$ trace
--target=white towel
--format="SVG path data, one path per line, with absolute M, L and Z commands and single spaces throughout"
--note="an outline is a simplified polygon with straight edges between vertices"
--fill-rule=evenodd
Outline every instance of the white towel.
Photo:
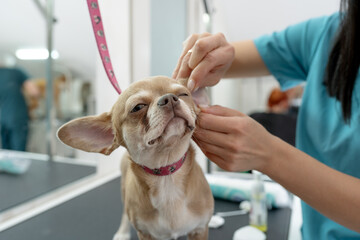
M 240 202 L 244 200 L 250 200 L 251 187 L 254 181 L 255 180 L 249 179 L 243 179 L 241 178 L 215 174 L 206 174 L 206 178 L 209 184 L 214 197 L 232 201 L 236 202 Z M 264 182 L 268 208 L 269 207 L 281 208 L 284 207 L 291 207 L 291 199 L 290 195 L 287 190 L 277 183 L 273 182 L 266 181 Z

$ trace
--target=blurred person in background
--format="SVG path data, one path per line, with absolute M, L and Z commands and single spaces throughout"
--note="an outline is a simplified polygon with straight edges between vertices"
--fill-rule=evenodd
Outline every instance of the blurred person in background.
M 1 148 L 5 149 L 22 151 L 26 150 L 27 139 L 29 128 L 29 115 L 27 106 L 23 92 L 24 88 L 30 95 L 37 96 L 39 93 L 37 88 L 29 79 L 28 75 L 22 70 L 16 67 L 15 66 L 15 58 L 10 55 L 3 55 L 0 59 L 0 121 L 1 143 Z

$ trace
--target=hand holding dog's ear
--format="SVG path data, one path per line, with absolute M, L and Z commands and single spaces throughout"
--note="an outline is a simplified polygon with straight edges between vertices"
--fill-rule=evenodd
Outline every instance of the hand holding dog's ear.
M 276 138 L 267 131 L 264 127 L 248 116 L 238 111 L 220 106 L 210 106 L 202 109 L 197 121 L 197 127 L 195 132 L 193 138 L 207 157 L 221 168 L 228 171 L 246 171 L 254 169 L 259 169 L 267 163 L 274 150 L 273 144 Z
M 57 134 L 59 139 L 64 143 L 74 148 L 89 152 L 95 152 L 102 153 L 108 155 L 115 149 L 119 146 L 114 140 L 114 136 L 112 128 L 111 115 L 108 113 L 104 113 L 98 116 L 92 116 L 79 118 L 72 121 L 64 125 L 59 129 Z
M 234 48 L 226 39 L 224 35 L 220 33 L 212 35 L 208 33 L 204 33 L 202 34 L 193 34 L 184 42 L 183 47 L 184 45 L 183 51 L 179 59 L 176 67 L 173 73 L 172 77 L 176 79 L 183 78 L 189 78 L 188 87 L 191 92 L 196 90 L 196 89 L 217 84 L 231 66 L 235 56 L 235 52 Z

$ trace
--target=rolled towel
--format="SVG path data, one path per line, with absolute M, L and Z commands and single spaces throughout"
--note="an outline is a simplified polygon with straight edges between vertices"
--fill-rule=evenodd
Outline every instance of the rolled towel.
M 21 158 L 10 152 L 0 152 L 0 172 L 4 172 L 13 174 L 17 174 L 17 175 L 25 173 L 29 168 L 31 163 L 31 160 L 26 158 Z
M 206 178 L 209 184 L 214 197 L 227 200 L 236 202 L 240 202 L 246 200 L 250 200 L 251 187 L 253 183 L 253 179 L 246 179 L 238 178 L 216 174 L 206 174 Z M 265 190 L 266 194 L 267 204 L 269 208 L 274 207 L 274 208 L 291 207 L 291 199 L 290 195 L 287 190 L 277 183 L 265 181 Z

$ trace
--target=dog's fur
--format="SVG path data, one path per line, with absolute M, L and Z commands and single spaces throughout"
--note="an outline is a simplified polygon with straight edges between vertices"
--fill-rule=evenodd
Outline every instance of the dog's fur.
M 195 127 L 197 109 L 186 86 L 186 80 L 182 80 L 181 83 L 166 77 L 153 77 L 134 83 L 120 95 L 110 113 L 104 113 L 98 116 L 85 117 L 71 121 L 59 129 L 58 136 L 64 143 L 78 149 L 91 152 L 99 152 L 107 155 L 120 146 L 126 147 L 127 151 L 121 162 L 122 180 L 122 194 L 124 206 L 124 212 L 119 230 L 113 239 L 119 240 L 130 239 L 130 227 L 129 222 L 131 222 L 137 231 L 139 239 L 175 239 L 180 236 L 187 235 L 188 239 L 195 240 L 207 239 L 208 233 L 208 223 L 212 215 L 214 202 L 209 186 L 199 166 L 195 160 L 194 150 L 190 143 L 192 134 Z M 162 167 L 177 162 L 187 152 L 186 158 L 182 167 L 171 175 L 163 176 L 155 176 L 144 171 L 143 166 L 153 169 Z

